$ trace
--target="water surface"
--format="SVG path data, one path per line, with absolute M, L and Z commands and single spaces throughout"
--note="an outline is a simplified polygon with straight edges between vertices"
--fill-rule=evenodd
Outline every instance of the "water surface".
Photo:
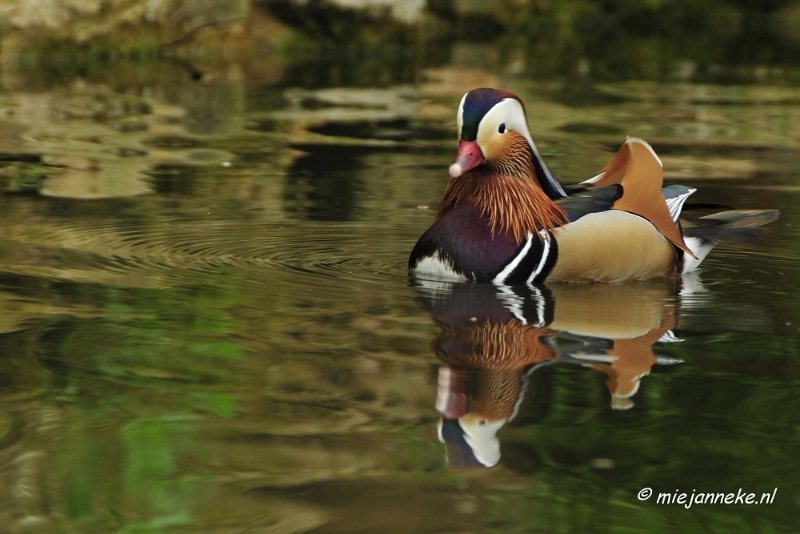
M 800 209 L 800 89 L 789 86 L 622 82 L 579 87 L 454 68 L 425 71 L 424 83 L 313 88 L 298 82 L 190 81 L 177 66 L 173 82 L 120 85 L 72 79 L 43 88 L 7 83 L 0 99 L 0 532 L 674 532 L 788 532 L 798 530 L 797 442 L 800 425 L 800 306 L 798 302 Z M 462 78 L 507 87 L 525 99 L 532 133 L 547 163 L 567 183 L 596 175 L 628 134 L 649 139 L 664 161 L 666 181 L 698 187 L 694 200 L 750 208 L 778 208 L 782 216 L 752 248 L 721 244 L 691 279 L 612 287 L 564 286 L 503 292 L 491 287 L 411 283 L 406 276 L 406 255 L 432 221 L 455 145 L 454 111 L 464 90 Z M 773 504 L 670 506 L 636 499 L 645 486 L 658 492 L 778 492 Z M 482 440 L 478 455 L 459 439 L 458 418 L 469 415 Z M 446 446 L 438 437 L 454 430 Z

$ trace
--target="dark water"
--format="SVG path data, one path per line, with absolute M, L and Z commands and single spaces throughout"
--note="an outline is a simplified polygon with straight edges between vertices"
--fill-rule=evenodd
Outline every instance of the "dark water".
M 800 89 L 790 86 L 624 82 L 580 88 L 456 68 L 427 72 L 423 84 L 390 87 L 304 89 L 301 83 L 190 82 L 176 66 L 175 81 L 128 86 L 71 79 L 44 88 L 6 82 L 0 101 L 0 532 L 168 532 L 795 532 L 800 529 L 797 443 L 800 438 L 800 248 Z M 549 165 L 567 183 L 595 175 L 627 135 L 645 137 L 663 157 L 667 182 L 698 187 L 694 200 L 741 207 L 781 209 L 781 217 L 753 248 L 720 244 L 692 279 L 620 286 L 561 286 L 504 292 L 490 286 L 411 285 L 405 274 L 408 251 L 433 218 L 455 145 L 455 107 L 472 84 L 504 86 L 524 97 L 534 137 Z M 730 493 L 775 493 L 771 504 L 656 504 L 658 493 Z M 644 502 L 636 494 L 649 486 L 656 494 Z M 474 431 L 473 449 L 463 436 L 464 425 Z

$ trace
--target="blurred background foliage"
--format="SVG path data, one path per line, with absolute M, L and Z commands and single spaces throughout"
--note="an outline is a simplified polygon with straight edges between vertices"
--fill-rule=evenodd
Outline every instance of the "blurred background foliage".
M 449 64 L 456 59 L 507 74 L 544 78 L 592 79 L 599 81 L 636 79 L 726 83 L 799 83 L 800 71 L 794 60 L 800 53 L 800 3 L 795 0 L 711 0 L 697 3 L 689 0 L 484 0 L 209 0 L 202 2 L 154 0 L 5 0 L 0 3 L 0 26 L 4 62 L 38 69 L 56 81 L 78 75 L 90 79 L 108 75 L 104 65 L 122 59 L 135 60 L 134 65 L 125 65 L 133 79 L 154 78 L 170 69 L 158 69 L 158 62 L 182 62 L 190 74 L 202 77 L 206 66 L 228 61 L 239 62 L 267 78 L 269 69 L 257 67 L 255 57 L 281 52 L 290 65 L 290 74 L 281 78 L 288 85 L 386 85 L 419 81 L 421 69 Z M 123 84 L 128 77 L 121 71 L 117 79 Z

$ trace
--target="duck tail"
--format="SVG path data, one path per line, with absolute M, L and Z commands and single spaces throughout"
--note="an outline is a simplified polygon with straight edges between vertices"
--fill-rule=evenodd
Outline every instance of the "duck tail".
M 682 219 L 683 233 L 685 241 L 692 250 L 696 258 L 684 258 L 681 273 L 687 273 L 696 269 L 713 247 L 720 243 L 752 246 L 763 241 L 769 229 L 761 227 L 774 221 L 779 217 L 779 210 L 729 210 L 699 217 Z
M 686 219 L 682 221 L 684 228 L 684 236 L 689 237 L 697 237 L 712 241 L 743 245 L 752 245 L 762 241 L 768 230 L 760 227 L 775 221 L 779 216 L 779 210 L 769 209 L 771 210 L 730 210 L 712 214 L 693 219 Z

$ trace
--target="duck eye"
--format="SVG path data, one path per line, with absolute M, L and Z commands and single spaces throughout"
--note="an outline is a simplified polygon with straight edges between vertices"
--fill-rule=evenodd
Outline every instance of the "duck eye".
M 503 134 L 505 131 L 506 127 L 505 123 L 501 123 L 499 126 L 498 131 L 498 133 Z

